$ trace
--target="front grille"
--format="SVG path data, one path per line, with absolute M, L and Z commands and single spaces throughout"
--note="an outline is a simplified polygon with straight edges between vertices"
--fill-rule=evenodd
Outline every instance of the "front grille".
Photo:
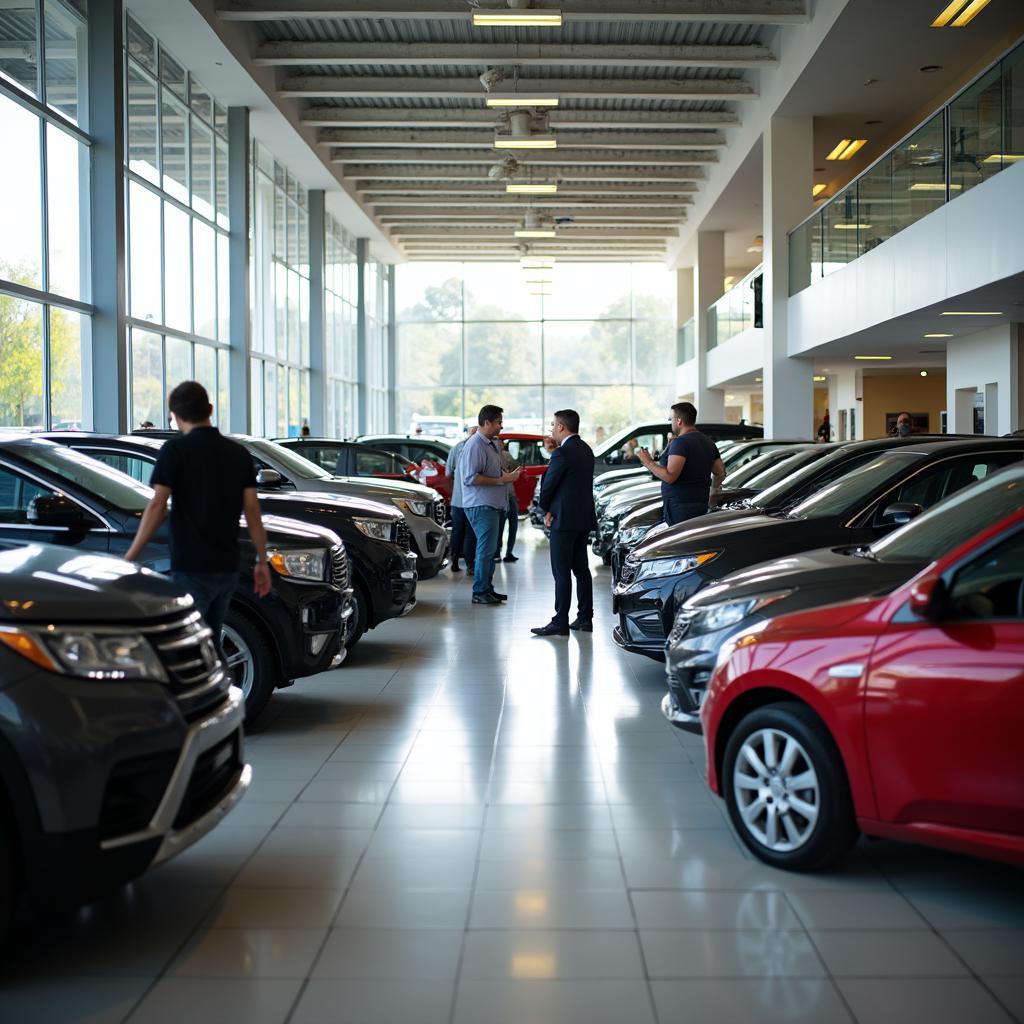
M 407 523 L 404 518 L 396 522 L 395 533 L 395 544 L 407 553 L 410 551 L 410 531 Z
M 192 611 L 180 619 L 156 626 L 144 626 L 139 630 L 150 640 L 168 675 L 170 689 L 177 700 L 182 713 L 188 721 L 192 721 L 206 713 L 224 700 L 229 681 L 213 641 L 212 631 L 203 621 L 198 611 Z
M 639 561 L 632 561 L 627 558 L 623 563 L 621 572 L 620 583 L 627 585 L 632 584 L 635 580 L 639 572 Z
M 682 610 L 676 617 L 672 628 L 669 635 L 668 642 L 672 644 L 678 643 L 689 631 L 693 619 L 697 613 L 689 610 Z
M 176 830 L 186 827 L 201 817 L 219 803 L 234 785 L 242 769 L 239 739 L 240 732 L 235 733 L 203 753 L 196 761 L 186 792 L 173 825 Z
M 343 590 L 350 586 L 350 570 L 348 557 L 344 545 L 337 545 L 331 549 L 331 569 L 329 582 L 334 586 Z
M 115 765 L 110 774 L 105 788 L 98 826 L 100 839 L 105 840 L 144 830 L 152 819 L 167 787 L 178 760 L 177 751 L 124 760 Z
M 437 498 L 433 504 L 433 518 L 438 525 L 443 526 L 446 520 L 445 504 L 443 498 Z

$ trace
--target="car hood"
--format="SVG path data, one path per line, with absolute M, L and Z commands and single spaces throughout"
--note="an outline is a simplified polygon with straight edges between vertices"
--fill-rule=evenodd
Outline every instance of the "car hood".
M 655 525 L 662 520 L 664 512 L 662 502 L 659 500 L 655 502 L 645 503 L 627 514 L 620 520 L 620 530 L 638 526 L 642 527 Z
M 693 537 L 700 546 L 695 550 L 702 550 L 707 546 L 709 536 L 713 537 L 735 526 L 741 528 L 748 523 L 766 524 L 785 521 L 766 516 L 760 509 L 724 510 L 707 514 L 676 525 L 657 535 L 656 539 L 641 544 L 636 550 L 637 557 L 652 558 L 675 554 L 677 550 L 686 552 L 689 540 Z
M 796 589 L 816 591 L 815 604 L 831 604 L 867 595 L 884 593 L 907 581 L 928 564 L 925 560 L 882 562 L 848 553 L 851 547 L 820 549 L 767 561 L 729 574 L 691 599 L 687 607 L 700 607 L 725 601 L 738 600 L 772 591 Z
M 14 547 L 0 546 L 0 589 L 4 596 L 0 604 L 0 622 L 70 623 L 125 622 L 168 615 L 192 607 L 192 599 L 167 578 L 150 570 L 111 556 L 80 552 L 73 548 L 41 544 Z
M 655 496 L 660 494 L 660 484 L 655 485 L 644 485 L 615 496 L 615 498 L 607 505 L 604 515 L 619 515 L 626 511 L 634 508 L 641 504 L 647 504 Z
M 335 477 L 330 481 L 321 481 L 325 489 L 347 496 L 353 496 L 386 502 L 390 502 L 391 498 L 401 498 L 434 501 L 439 497 L 438 492 L 429 487 L 409 481 L 391 480 L 379 480 L 363 477 Z M 336 485 L 336 490 L 328 485 L 332 483 Z
M 340 539 L 334 531 L 315 524 L 278 515 L 271 514 L 261 516 L 270 542 L 277 547 L 323 546 L 332 547 L 340 543 Z M 240 527 L 244 527 L 245 522 L 243 517 L 240 521 Z
M 284 516 L 295 516 L 305 514 L 340 514 L 350 517 L 360 516 L 398 520 L 403 514 L 391 503 L 327 492 L 299 492 L 282 493 L 264 492 L 260 494 L 261 507 Z

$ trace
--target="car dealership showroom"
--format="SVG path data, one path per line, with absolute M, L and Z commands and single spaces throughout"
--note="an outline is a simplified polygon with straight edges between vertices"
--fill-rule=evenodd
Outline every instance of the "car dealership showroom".
M 0 1024 L 1024 1024 L 1024 0 L 0 0 Z

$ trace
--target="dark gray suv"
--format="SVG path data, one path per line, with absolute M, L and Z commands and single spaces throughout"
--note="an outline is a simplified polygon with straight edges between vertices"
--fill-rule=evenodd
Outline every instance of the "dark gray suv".
M 180 852 L 211 830 L 241 798 L 250 783 L 251 769 L 244 760 L 242 691 L 231 685 L 206 626 L 189 597 L 162 575 L 121 560 L 75 549 L 35 543 L 18 546 L 0 543 L 0 938 L 8 930 L 23 893 L 46 907 L 88 901 L 106 888 L 129 880 Z

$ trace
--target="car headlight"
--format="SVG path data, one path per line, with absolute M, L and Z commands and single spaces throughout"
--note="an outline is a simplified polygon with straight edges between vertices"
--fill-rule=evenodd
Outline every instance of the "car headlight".
M 392 525 L 390 521 L 379 519 L 353 518 L 355 527 L 366 536 L 379 541 L 392 541 Z
M 742 622 L 747 617 L 792 593 L 792 589 L 786 589 L 740 600 L 724 601 L 701 607 L 685 609 L 681 614 L 687 614 L 689 619 L 688 635 L 700 635 L 719 631 Z
M 328 554 L 322 549 L 297 549 L 288 551 L 274 550 L 268 551 L 268 559 L 271 565 L 280 575 L 294 578 L 319 582 L 325 580 Z
M 637 581 L 645 579 L 676 576 L 700 567 L 718 557 L 719 551 L 710 551 L 691 555 L 672 557 L 666 557 L 641 561 Z
M 431 504 L 425 500 L 398 498 L 392 498 L 393 504 L 405 513 L 420 516 L 426 516 L 430 514 L 431 510 Z
M 98 680 L 151 680 L 167 682 L 167 675 L 154 650 L 145 638 L 135 633 L 110 633 L 88 629 L 60 630 L 34 630 L 16 627 L 1 627 L 0 642 L 44 669 L 66 675 Z
M 619 535 L 619 539 L 622 544 L 629 546 L 633 546 L 637 544 L 645 538 L 650 528 L 641 526 L 635 526 L 620 531 Z

